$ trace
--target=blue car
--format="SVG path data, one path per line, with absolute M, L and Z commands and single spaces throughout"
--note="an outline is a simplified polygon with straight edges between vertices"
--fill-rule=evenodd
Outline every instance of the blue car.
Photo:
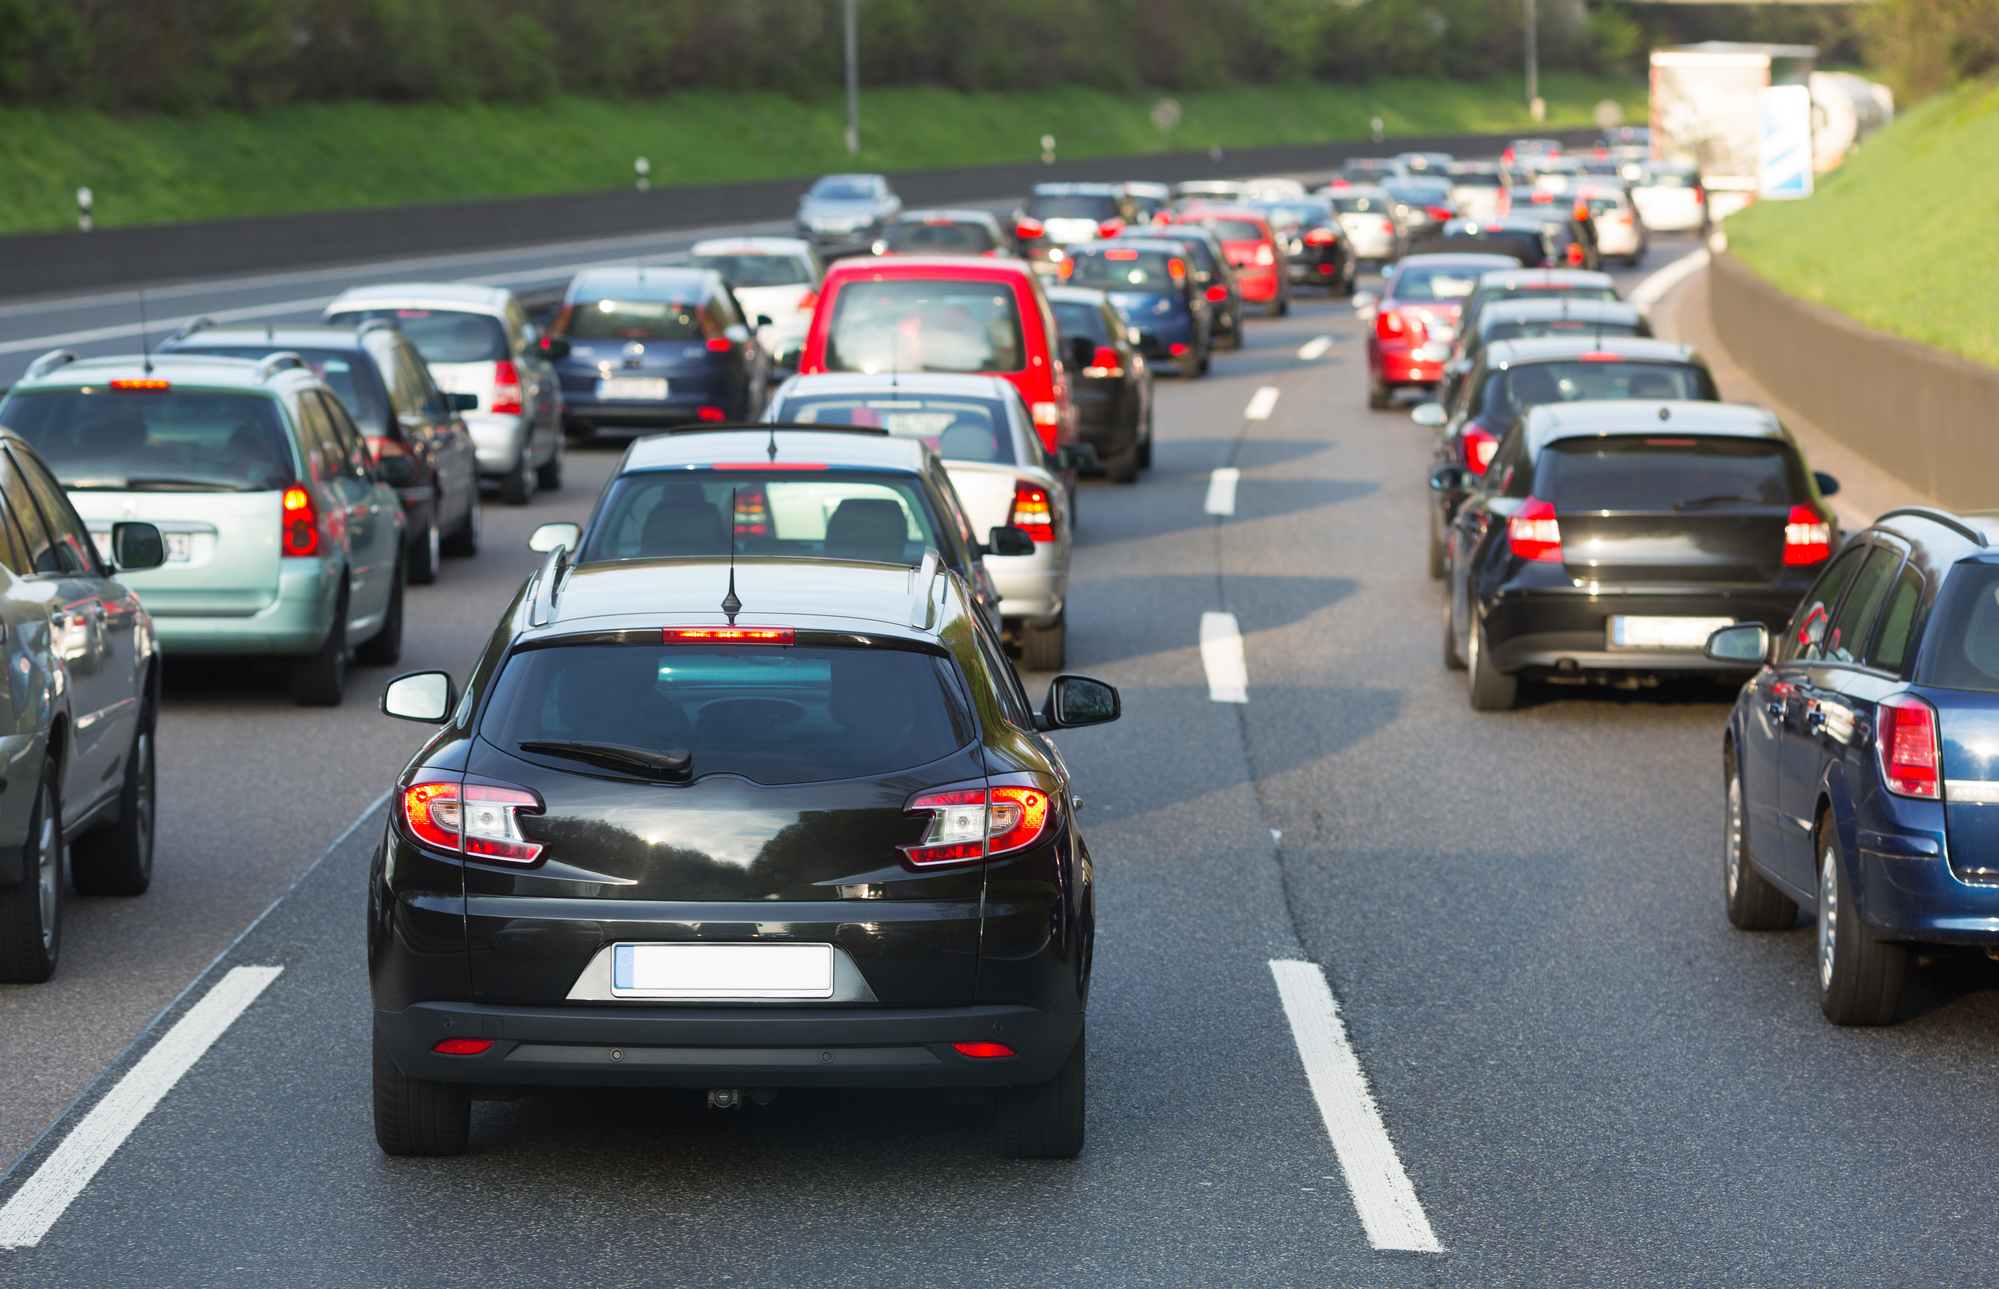
M 1195 279 L 1195 267 L 1188 262 L 1186 250 L 1176 241 L 1134 238 L 1099 242 L 1071 248 L 1060 269 L 1062 286 L 1090 288 L 1105 292 L 1116 311 L 1133 332 L 1141 353 L 1151 361 L 1175 364 L 1183 378 L 1198 378 L 1209 369 L 1214 323 L 1209 297 Z
M 760 414 L 767 384 L 767 361 L 751 330 L 768 319 L 748 319 L 727 282 L 713 269 L 631 267 L 584 270 L 576 275 L 541 347 L 556 369 L 563 393 L 565 430 L 574 437 L 587 440 L 601 429 L 641 430 L 697 422 L 746 422 Z
M 1711 635 L 1708 657 L 1763 665 L 1742 690 L 1724 733 L 1725 837 L 1724 876 L 1728 917 L 1743 931 L 1791 928 L 1801 905 L 1816 912 L 1816 976 L 1821 1010 L 1836 1025 L 1882 1025 L 1894 1020 L 1911 945 L 1999 948 L 1999 523 L 1913 507 L 1889 512 L 1845 544 L 1805 596 L 1792 621 L 1773 642 L 1761 625 L 1736 625 Z

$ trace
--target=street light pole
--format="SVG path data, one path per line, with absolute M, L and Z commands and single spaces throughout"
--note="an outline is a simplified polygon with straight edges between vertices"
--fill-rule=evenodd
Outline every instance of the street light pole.
M 856 0 L 844 0 L 844 33 L 847 105 L 846 149 L 851 156 L 859 153 L 859 122 L 857 28 Z
M 1538 122 L 1545 118 L 1545 107 L 1538 91 L 1538 64 L 1536 0 L 1523 0 L 1525 25 L 1525 69 L 1528 106 L 1531 118 Z

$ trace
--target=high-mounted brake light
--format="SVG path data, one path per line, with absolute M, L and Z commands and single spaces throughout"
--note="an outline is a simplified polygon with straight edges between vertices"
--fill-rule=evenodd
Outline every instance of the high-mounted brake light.
M 794 628 L 761 628 L 714 627 L 710 628 L 664 628 L 662 643 L 741 643 L 790 645 L 795 643 Z
M 1622 361 L 1621 355 L 1609 351 L 1593 350 L 1579 355 L 1579 360 L 1590 362 L 1617 362 Z
M 1119 353 L 1115 348 L 1107 346 L 1096 346 L 1090 365 L 1083 370 L 1083 375 L 1088 378 L 1122 377 L 1124 373 Z
M 1877 705 L 1876 749 L 1885 786 L 1892 794 L 1938 800 L 1941 794 L 1939 739 L 1936 712 L 1927 702 L 1906 692 L 1885 697 Z
M 1227 287 L 1220 285 L 1212 285 L 1205 291 L 1205 298 L 1212 303 L 1225 303 L 1228 297 Z
M 1321 246 L 1333 244 L 1337 241 L 1337 235 L 1329 228 L 1322 226 L 1313 228 L 1305 233 L 1303 240 L 1306 245 Z
M 1038 787 L 1007 785 L 988 789 L 970 788 L 918 793 L 905 804 L 904 814 L 915 815 L 927 812 L 932 816 L 921 841 L 899 847 L 911 867 L 924 868 L 973 862 L 1032 846 L 1048 835 L 1057 815 L 1055 799 Z
M 1009 523 L 1024 530 L 1037 542 L 1051 542 L 1055 540 L 1052 509 L 1047 491 L 1038 484 L 1027 480 L 1017 480 Z
M 479 1055 L 491 1049 L 497 1040 L 488 1039 L 455 1037 L 445 1039 L 436 1044 L 432 1050 L 437 1054 L 457 1056 Z
M 319 552 L 321 538 L 319 517 L 309 491 L 304 487 L 296 485 L 285 490 L 282 498 L 281 545 L 284 556 L 309 557 Z
M 522 391 L 517 368 L 510 360 L 501 360 L 495 363 L 494 374 L 494 384 L 486 411 L 498 414 L 520 414 L 522 410 Z
M 150 378 L 148 379 L 115 379 L 108 383 L 111 390 L 124 392 L 164 392 L 170 390 L 170 383 L 167 379 Z
M 1785 541 L 1783 561 L 1784 565 L 1807 565 L 1819 563 L 1830 556 L 1830 523 L 1807 505 L 1793 505 L 1785 527 Z
M 1476 473 L 1483 474 L 1496 452 L 1499 443 L 1496 436 L 1482 427 L 1470 426 L 1464 432 L 1461 438 L 1462 452 L 1465 465 Z
M 697 409 L 697 417 L 701 422 L 712 423 L 720 423 L 726 419 L 726 414 L 722 408 L 714 406 L 702 406 Z
M 1138 251 L 1130 249 L 1108 249 L 1103 252 L 1105 260 L 1122 261 L 1135 261 L 1138 257 Z
M 1512 553 L 1520 558 L 1543 562 L 1562 562 L 1559 525 L 1552 503 L 1529 496 L 1518 511 L 1508 521 L 1508 541 Z

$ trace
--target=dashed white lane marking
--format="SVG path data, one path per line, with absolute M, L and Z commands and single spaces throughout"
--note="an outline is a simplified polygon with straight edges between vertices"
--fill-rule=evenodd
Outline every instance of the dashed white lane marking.
M 1240 473 L 1239 468 L 1223 467 L 1213 470 L 1204 504 L 1205 513 L 1216 515 L 1232 515 L 1235 510 L 1236 494 Z
M 1297 357 L 1302 360 L 1314 360 L 1325 354 L 1334 345 L 1334 337 L 1327 335 L 1322 335 L 1307 342 L 1297 350 Z
M 1254 420 L 1268 419 L 1277 403 L 1281 392 L 1277 386 L 1263 386 L 1256 391 L 1247 405 L 1243 414 L 1245 419 Z
M 1246 661 L 1236 618 L 1233 614 L 1222 612 L 1203 612 L 1200 624 L 1200 649 L 1212 702 L 1244 703 L 1248 702 Z
M 1642 311 L 1657 303 L 1667 292 L 1684 280 L 1709 265 L 1710 255 L 1706 248 L 1700 248 L 1648 276 L 1631 291 L 1627 302 Z
M 1348 1039 L 1333 995 L 1319 965 L 1305 961 L 1273 960 L 1269 962 L 1315 1100 L 1330 1136 L 1359 1217 L 1373 1248 L 1428 1252 L 1443 1252 L 1399 1159 Z
M 50 1154 L 0 1210 L 0 1249 L 36 1246 L 145 1117 L 283 970 L 277 966 L 240 966 L 232 969 L 170 1028 Z

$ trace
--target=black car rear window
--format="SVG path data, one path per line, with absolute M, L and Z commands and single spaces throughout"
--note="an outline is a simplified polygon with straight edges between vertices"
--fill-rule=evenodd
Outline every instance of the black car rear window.
M 1549 403 L 1604 399 L 1715 400 L 1718 396 L 1704 370 L 1691 364 L 1625 361 L 1591 361 L 1577 360 L 1524 364 L 1491 375 L 1471 413 L 1491 423 L 1505 423 L 1533 407 Z
M 1602 338 L 1628 337 L 1636 334 L 1635 324 L 1589 322 L 1573 319 L 1540 319 L 1520 321 L 1506 321 L 1493 324 L 1485 330 L 1484 337 L 1488 343 L 1512 339 L 1548 337 L 1552 336 Z
M 892 228 L 885 239 L 889 250 L 906 253 L 937 254 L 983 254 L 996 248 L 996 243 L 987 228 L 977 223 L 927 220 L 900 223 Z
M 1950 571 L 1938 595 L 1930 629 L 1925 632 L 1918 679 L 1921 684 L 1943 688 L 1999 693 L 1999 565 L 1963 562 Z
M 258 491 L 283 488 L 295 478 L 292 450 L 275 399 L 263 395 L 188 391 L 61 390 L 17 393 L 0 406 L 0 422 L 27 440 L 67 489 L 128 491 Z
M 403 332 L 416 346 L 428 363 L 496 362 L 509 357 L 506 329 L 498 319 L 486 314 L 441 309 L 383 308 L 338 313 L 326 318 L 329 325 L 354 326 L 371 319 L 386 319 Z
M 885 428 L 892 436 L 921 439 L 942 459 L 998 463 L 1014 463 L 1011 429 L 1005 406 L 997 400 L 972 397 L 879 392 L 804 394 L 787 397 L 776 411 L 776 419 L 813 424 L 845 424 Z
M 367 433 L 380 434 L 387 421 L 380 380 L 370 378 L 364 368 L 372 364 L 372 358 L 354 351 L 273 346 L 178 346 L 172 352 L 205 354 L 246 359 L 259 359 L 279 351 L 297 353 L 336 394 L 350 414 Z
M 1773 440 L 1663 434 L 1655 436 L 1608 436 L 1556 441 L 1544 448 L 1534 472 L 1534 495 L 1567 510 L 1712 512 L 1741 507 L 1784 506 L 1807 498 L 1800 461 L 1784 443 Z
M 1111 291 L 1167 292 L 1178 289 L 1185 279 L 1185 262 L 1179 258 L 1155 251 L 1111 248 L 1100 251 L 1079 251 L 1066 261 L 1065 284 Z
M 1119 216 L 1117 200 L 1110 195 L 1035 194 L 1030 197 L 1028 213 L 1036 219 L 1057 218 L 1086 218 L 1101 221 Z
M 735 774 L 763 784 L 796 784 L 877 775 L 937 761 L 970 743 L 977 732 L 954 663 L 943 656 L 898 650 L 793 646 L 615 645 L 587 644 L 524 650 L 508 659 L 479 730 L 484 738 L 513 755 L 547 756 L 520 746 L 531 742 L 592 743 L 690 753 L 692 775 Z M 572 761 L 578 770 L 591 773 L 586 762 Z
M 741 554 L 854 560 L 917 565 L 927 546 L 949 553 L 915 476 L 889 471 L 834 470 L 795 461 L 780 461 L 767 471 L 747 462 L 741 469 L 640 471 L 615 479 L 588 534 L 582 558 L 586 561 L 687 557 L 727 558 L 732 540 Z M 728 516 L 734 494 L 733 524 Z
M 702 313 L 699 303 L 662 300 L 630 300 L 606 298 L 567 304 L 558 316 L 553 328 L 554 334 L 581 339 L 698 340 L 703 338 Z

